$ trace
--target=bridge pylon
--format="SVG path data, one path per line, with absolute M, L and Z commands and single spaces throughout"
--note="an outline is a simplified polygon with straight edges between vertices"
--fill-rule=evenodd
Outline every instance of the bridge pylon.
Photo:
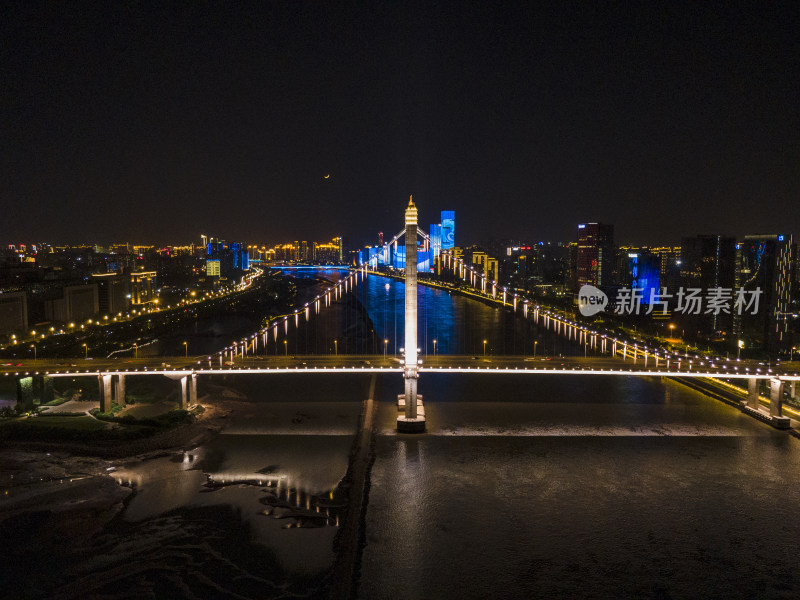
M 403 433 L 420 433 L 425 431 L 425 418 L 422 397 L 417 394 L 418 373 L 417 304 L 417 236 L 418 214 L 411 196 L 405 212 L 405 244 L 406 248 L 405 265 L 405 340 L 403 376 L 405 393 L 398 396 L 398 408 L 404 409 L 404 414 L 397 417 L 397 431 Z

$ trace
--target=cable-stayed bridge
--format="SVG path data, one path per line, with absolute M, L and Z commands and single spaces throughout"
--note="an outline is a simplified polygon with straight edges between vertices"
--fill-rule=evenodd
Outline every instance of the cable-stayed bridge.
M 181 382 L 181 407 L 196 403 L 198 377 L 214 375 L 292 375 L 372 373 L 402 374 L 404 386 L 397 403 L 403 408 L 397 427 L 407 432 L 424 430 L 424 410 L 416 392 L 418 379 L 428 373 L 544 376 L 549 375 L 588 376 L 648 376 L 714 380 L 742 396 L 743 409 L 778 426 L 789 426 L 782 402 L 786 394 L 796 399 L 799 374 L 786 365 L 764 365 L 756 361 L 742 361 L 681 355 L 594 330 L 501 287 L 449 253 L 443 253 L 442 265 L 463 284 L 458 291 L 503 308 L 515 317 L 579 347 L 585 356 L 544 356 L 535 345 L 525 356 L 486 355 L 486 339 L 477 354 L 436 354 L 436 342 L 434 338 L 432 355 L 418 347 L 416 255 L 416 208 L 411 200 L 406 211 L 405 228 L 395 238 L 405 235 L 406 253 L 403 347 L 399 356 L 389 355 L 385 339 L 381 353 L 339 352 L 338 339 L 324 345 L 334 353 L 289 356 L 289 338 L 350 296 L 372 273 L 368 266 L 352 270 L 302 306 L 211 355 L 102 359 L 21 360 L 0 364 L 0 375 L 18 379 L 18 401 L 32 404 L 32 396 L 46 397 L 44 379 L 64 377 L 97 377 L 99 384 L 101 410 L 108 411 L 113 403 L 124 404 L 126 377 L 162 375 Z M 746 391 L 724 382 L 747 382 Z M 800 416 L 787 408 L 789 416 Z

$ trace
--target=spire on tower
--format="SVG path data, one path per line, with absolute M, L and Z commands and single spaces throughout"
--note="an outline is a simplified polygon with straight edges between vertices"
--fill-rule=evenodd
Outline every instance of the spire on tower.
M 416 224 L 418 215 L 417 213 L 417 209 L 413 202 L 413 196 L 410 196 L 409 203 L 405 213 L 406 220 L 406 224 Z

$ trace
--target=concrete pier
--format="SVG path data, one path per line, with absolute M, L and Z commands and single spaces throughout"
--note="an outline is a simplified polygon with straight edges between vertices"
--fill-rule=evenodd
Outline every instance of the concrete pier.
M 748 388 L 747 405 L 749 408 L 757 410 L 759 406 L 759 380 L 755 378 L 750 378 L 748 381 Z
M 99 392 L 100 400 L 100 412 L 107 413 L 111 411 L 113 402 L 112 391 L 112 375 L 108 374 L 102 375 L 98 375 Z
M 125 375 L 119 374 L 115 376 L 114 389 L 114 402 L 121 406 L 126 406 Z
M 791 421 L 789 417 L 783 416 L 782 411 L 784 387 L 785 382 L 775 377 L 769 381 L 769 396 L 770 400 L 769 411 L 761 408 L 759 400 L 759 384 L 760 380 L 755 378 L 750 378 L 748 382 L 748 393 L 746 401 L 742 401 L 741 410 L 747 414 L 761 421 L 769 424 L 779 429 L 789 429 L 791 426 Z
M 187 409 L 187 396 L 188 382 L 189 376 L 184 376 L 180 378 L 181 390 L 179 408 L 182 409 Z
M 32 410 L 34 407 L 34 394 L 33 377 L 21 377 L 16 380 L 16 388 L 17 404 L 20 409 L 25 410 Z
M 55 398 L 53 383 L 52 377 L 44 375 L 35 375 L 33 376 L 21 377 L 16 380 L 16 393 L 17 405 L 24 410 L 32 410 L 35 406 L 37 399 L 40 405 L 44 405 L 51 401 Z
M 197 374 L 193 372 L 189 381 L 189 396 L 188 401 L 190 406 L 197 404 Z
M 770 382 L 770 414 L 773 418 L 782 416 L 783 395 L 784 389 L 784 382 L 778 379 L 772 379 Z
M 418 216 L 417 209 L 411 196 L 405 215 L 405 245 L 406 249 L 405 280 L 405 356 L 403 373 L 405 393 L 403 395 L 405 410 L 403 415 L 399 415 L 397 419 L 397 431 L 404 433 L 414 433 L 423 432 L 425 428 L 424 410 L 420 415 L 417 393 L 418 373 L 417 306 L 417 236 Z

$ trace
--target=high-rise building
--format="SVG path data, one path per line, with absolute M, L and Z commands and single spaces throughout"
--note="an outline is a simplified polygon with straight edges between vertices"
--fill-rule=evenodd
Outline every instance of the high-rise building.
M 619 284 L 628 286 L 632 289 L 640 290 L 641 296 L 640 304 L 649 304 L 651 295 L 661 293 L 661 274 L 660 269 L 661 257 L 643 248 L 630 248 L 620 251 L 625 253 L 620 259 L 625 268 L 619 274 Z
M 156 271 L 140 271 L 131 273 L 131 304 L 136 305 L 140 305 L 148 303 L 156 299 L 155 287 Z
M 686 291 L 690 288 L 699 289 L 701 296 L 705 297 L 709 290 L 717 288 L 733 289 L 735 281 L 736 242 L 734 238 L 717 235 L 700 235 L 682 238 L 680 271 L 681 275 L 681 285 Z M 691 332 L 697 331 L 701 334 L 711 334 L 715 332 L 730 333 L 732 325 L 732 315 L 723 312 L 715 313 L 705 313 L 702 309 L 700 314 L 692 314 L 680 313 L 684 329 Z
M 27 330 L 28 324 L 27 295 L 25 291 L 13 292 L 0 293 L 0 334 L 5 334 L 16 333 Z
M 206 262 L 206 277 L 221 277 L 221 265 L 219 259 L 207 259 Z
M 99 313 L 107 315 L 113 315 L 114 313 L 127 312 L 130 302 L 129 279 L 122 275 L 118 275 L 114 273 L 105 273 L 103 274 L 93 274 L 93 281 L 98 285 L 98 301 Z
M 738 310 L 734 310 L 734 331 L 738 339 L 742 339 L 747 347 L 753 347 L 775 352 L 787 352 L 792 345 L 789 320 L 793 289 L 793 280 L 797 256 L 791 235 L 750 235 L 737 245 L 736 266 L 736 290 L 743 288 L 746 292 L 759 294 L 759 309 L 755 314 L 746 310 L 740 315 Z
M 313 254 L 312 258 L 315 263 L 324 264 L 341 264 L 341 246 L 338 238 L 334 238 L 330 243 L 319 243 L 315 242 L 312 244 Z
M 613 236 L 613 225 L 597 223 L 578 224 L 577 257 L 577 290 L 584 285 L 607 286 L 612 284 L 612 274 L 614 267 L 615 254 Z
M 339 260 L 340 264 L 344 262 L 343 253 L 343 239 L 340 235 L 339 237 L 333 238 L 333 242 L 337 244 L 338 246 Z
M 652 253 L 660 257 L 660 283 L 662 287 L 666 287 L 669 290 L 676 290 L 680 285 L 681 251 L 681 246 L 666 246 L 664 247 L 656 247 L 650 249 Z
M 441 249 L 445 250 L 452 249 L 455 245 L 455 211 L 441 211 Z
M 45 302 L 45 316 L 49 320 L 61 322 L 76 321 L 83 321 L 93 317 L 99 312 L 99 297 L 97 284 L 69 286 L 63 288 L 63 295 L 62 299 L 49 300 Z

